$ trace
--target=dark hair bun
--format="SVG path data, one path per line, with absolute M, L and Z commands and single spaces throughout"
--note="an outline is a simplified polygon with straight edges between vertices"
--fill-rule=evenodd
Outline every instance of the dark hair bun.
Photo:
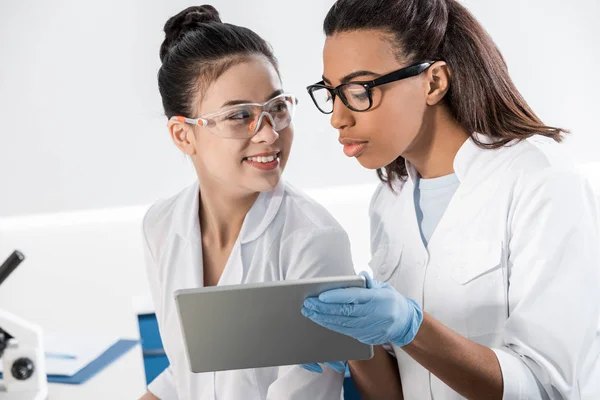
M 185 9 L 169 19 L 164 26 L 165 38 L 161 46 L 160 53 L 160 57 L 163 61 L 170 48 L 176 45 L 179 40 L 187 33 L 199 29 L 203 24 L 212 23 L 221 23 L 219 12 L 211 5 L 204 5 L 200 6 L 192 6 Z

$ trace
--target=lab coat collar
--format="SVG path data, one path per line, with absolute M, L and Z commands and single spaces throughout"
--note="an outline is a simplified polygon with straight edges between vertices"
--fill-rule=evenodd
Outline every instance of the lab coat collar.
M 454 159 L 453 166 L 455 173 L 462 185 L 466 182 L 476 182 L 487 175 L 489 171 L 497 162 L 497 153 L 493 150 L 481 148 L 474 142 L 473 137 L 485 144 L 493 143 L 493 139 L 488 136 L 477 133 L 473 133 L 473 135 L 467 139 L 459 149 Z M 406 161 L 406 166 L 409 178 L 413 183 L 417 182 L 419 175 L 417 171 L 413 165 Z
M 457 177 L 461 183 L 476 177 L 484 175 L 486 170 L 490 167 L 497 154 L 492 150 L 479 147 L 475 142 L 473 138 L 484 144 L 490 144 L 494 142 L 493 138 L 477 133 L 473 133 L 463 144 L 459 149 L 455 157 L 453 165 L 454 170 Z
M 284 191 L 284 184 L 281 179 L 273 191 L 265 192 L 261 192 L 254 204 L 249 211 L 244 220 L 240 234 L 240 240 L 242 244 L 250 242 L 255 240 L 263 234 L 274 219 L 282 204 Z
M 267 228 L 275 217 L 282 203 L 285 183 L 281 180 L 273 191 L 265 192 L 261 192 L 246 216 L 241 229 L 239 239 L 242 244 L 250 242 L 258 238 Z M 173 217 L 173 226 L 175 231 L 182 239 L 191 240 L 200 240 L 199 203 L 200 192 L 199 183 L 197 182 L 185 190 L 177 203 L 176 210 Z

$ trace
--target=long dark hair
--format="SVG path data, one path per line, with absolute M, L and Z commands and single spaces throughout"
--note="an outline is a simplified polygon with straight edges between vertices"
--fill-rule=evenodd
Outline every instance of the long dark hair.
M 537 134 L 549 137 L 560 143 L 567 130 L 545 125 L 531 109 L 516 88 L 508 73 L 504 58 L 491 38 L 470 12 L 456 0 L 338 0 L 329 11 L 324 22 L 324 30 L 326 35 L 357 30 L 376 29 L 390 34 L 400 57 L 407 63 L 419 62 L 425 60 L 444 60 L 450 69 L 451 82 L 445 101 L 453 116 L 466 131 L 471 133 L 473 139 L 481 148 L 500 148 L 515 139 L 522 140 Z M 404 158 L 400 156 L 383 170 L 377 170 L 379 178 L 390 185 L 397 179 L 406 180 L 407 174 Z M 492 143 L 486 145 L 473 136 L 475 132 L 493 138 Z
M 192 103 L 197 93 L 235 64 L 243 61 L 252 55 L 261 55 L 267 58 L 277 71 L 277 61 L 269 44 L 253 31 L 247 28 L 221 22 L 218 11 L 210 5 L 188 7 L 169 19 L 164 26 L 165 38 L 160 48 L 160 57 L 162 64 L 158 73 L 158 84 L 165 113 L 169 118 L 175 115 L 194 117 Z

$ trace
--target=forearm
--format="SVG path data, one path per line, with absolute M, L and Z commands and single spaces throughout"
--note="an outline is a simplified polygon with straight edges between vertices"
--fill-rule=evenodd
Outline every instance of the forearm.
M 149 391 L 148 391 L 138 400 L 160 400 L 159 398 L 154 395 Z
M 409 355 L 450 387 L 457 392 L 468 399 L 502 399 L 503 393 L 503 386 L 502 373 L 499 363 L 495 354 L 491 349 L 471 341 L 453 331 L 424 312 L 424 318 L 421 326 L 414 340 L 402 349 Z
M 374 356 L 371 360 L 357 361 L 349 361 L 349 364 L 354 384 L 364 400 L 376 399 L 379 400 L 403 400 L 401 383 L 396 360 L 381 346 L 375 346 L 374 351 Z

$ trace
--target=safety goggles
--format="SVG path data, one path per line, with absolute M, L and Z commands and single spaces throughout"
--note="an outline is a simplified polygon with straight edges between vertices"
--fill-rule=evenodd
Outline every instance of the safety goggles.
M 242 139 L 249 139 L 259 131 L 264 119 L 268 121 L 274 130 L 278 132 L 288 127 L 291 122 L 298 102 L 295 96 L 290 94 L 281 94 L 263 103 L 246 103 L 224 108 L 199 118 L 189 118 L 181 116 L 174 116 L 170 119 L 210 129 L 208 130 L 215 135 L 223 138 Z

